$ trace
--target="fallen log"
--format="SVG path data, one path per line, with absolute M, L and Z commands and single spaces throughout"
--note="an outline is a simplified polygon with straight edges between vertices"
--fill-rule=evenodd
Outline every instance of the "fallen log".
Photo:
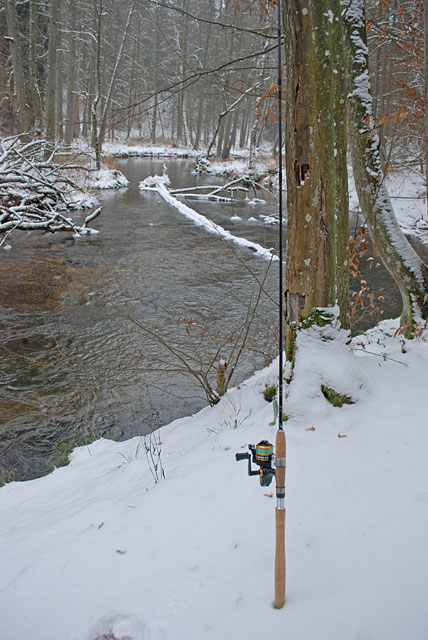
M 207 231 L 215 234 L 225 240 L 250 249 L 261 257 L 270 261 L 274 261 L 278 260 L 278 256 L 273 253 L 273 249 L 267 249 L 259 244 L 233 234 L 208 218 L 197 212 L 178 200 L 168 188 L 170 183 L 168 176 L 164 172 L 164 176 L 151 176 L 140 182 L 139 186 L 140 190 L 155 191 L 169 204 L 174 207 L 183 215 L 189 219 L 195 224 L 203 228 Z

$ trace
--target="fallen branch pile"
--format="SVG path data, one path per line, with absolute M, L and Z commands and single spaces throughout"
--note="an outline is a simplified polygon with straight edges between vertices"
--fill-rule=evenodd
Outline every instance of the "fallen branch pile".
M 83 205 L 77 205 L 74 195 L 79 192 L 79 188 L 67 175 L 68 170 L 81 168 L 74 164 L 59 164 L 54 161 L 55 146 L 42 140 L 36 140 L 23 144 L 18 137 L 4 139 L 0 141 L 0 235 L 0 247 L 4 244 L 8 236 L 15 230 L 45 230 L 50 232 L 65 231 L 73 231 L 77 233 L 98 233 L 86 225 L 102 211 L 100 206 L 88 216 L 82 225 L 78 225 L 65 215 L 66 211 Z

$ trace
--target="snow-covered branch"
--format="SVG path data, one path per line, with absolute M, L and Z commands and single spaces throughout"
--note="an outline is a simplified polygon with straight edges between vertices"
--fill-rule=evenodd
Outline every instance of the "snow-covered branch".
M 14 230 L 44 230 L 52 232 L 63 231 L 73 231 L 77 233 L 98 233 L 87 227 L 88 223 L 96 218 L 101 211 L 101 207 L 96 208 L 85 220 L 83 225 L 78 225 L 70 218 L 66 216 L 66 210 L 87 206 L 94 207 L 94 199 L 83 201 L 84 196 L 79 188 L 67 174 L 67 170 L 76 168 L 75 164 L 58 164 L 54 162 L 54 146 L 41 140 L 34 140 L 23 145 L 18 136 L 0 141 L 0 247 L 5 244 L 8 237 Z

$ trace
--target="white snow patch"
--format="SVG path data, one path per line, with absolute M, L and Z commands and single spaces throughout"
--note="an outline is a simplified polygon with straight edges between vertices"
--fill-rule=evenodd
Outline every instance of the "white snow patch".
M 247 201 L 246 204 L 253 205 L 265 204 L 267 202 L 263 199 L 258 198 L 254 198 L 252 199 Z
M 122 172 L 114 169 L 103 168 L 90 173 L 87 183 L 87 187 L 95 189 L 115 189 L 128 186 L 129 182 Z

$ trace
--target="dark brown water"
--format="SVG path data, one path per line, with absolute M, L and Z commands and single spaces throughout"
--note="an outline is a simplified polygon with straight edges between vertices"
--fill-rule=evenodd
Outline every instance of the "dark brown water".
M 222 342 L 237 335 L 246 322 L 247 304 L 257 289 L 257 280 L 265 277 L 270 265 L 247 249 L 240 249 L 194 226 L 155 194 L 138 192 L 138 182 L 149 174 L 162 173 L 163 161 L 133 160 L 120 161 L 120 167 L 132 182 L 130 188 L 101 195 L 105 209 L 97 224 L 100 235 L 76 242 L 69 235 L 17 234 L 11 239 L 12 252 L 1 251 L 0 318 L 0 478 L 28 478 L 48 470 L 52 452 L 60 441 L 78 441 L 91 431 L 107 437 L 122 438 L 145 433 L 171 420 L 196 411 L 208 402 L 195 377 L 183 373 L 181 358 L 189 359 L 193 370 L 206 369 L 208 360 L 226 357 L 231 344 L 224 346 L 214 358 Z M 198 203 L 196 208 L 237 233 L 272 247 L 276 242 L 276 229 L 245 221 L 263 211 L 258 207 Z M 248 342 L 257 343 L 257 351 L 244 351 L 232 382 L 238 382 L 265 364 L 273 347 L 268 325 L 275 319 L 275 304 L 264 294 Z M 190 172 L 192 164 L 183 160 L 167 163 L 173 185 L 186 186 L 198 181 Z M 265 282 L 266 290 L 276 298 L 275 287 L 277 275 L 272 268 Z M 149 330 L 160 332 L 164 345 L 125 317 L 129 314 Z M 179 350 L 179 359 L 172 356 L 165 343 Z M 215 387 L 215 370 L 210 369 L 210 381 Z M 243 221 L 230 222 L 232 215 L 243 217 Z M 265 205 L 263 210 L 266 214 L 276 205 Z
M 208 371 L 209 382 L 215 387 L 215 369 L 207 363 L 230 358 L 230 351 L 248 321 L 248 302 L 253 309 L 262 279 L 264 289 L 249 332 L 247 343 L 231 383 L 237 383 L 265 364 L 277 350 L 273 337 L 277 320 L 277 263 L 272 264 L 193 225 L 153 193 L 139 192 L 137 183 L 148 175 L 161 174 L 164 160 L 131 159 L 117 162 L 132 184 L 127 189 L 101 194 L 104 210 L 96 225 L 101 234 L 76 242 L 70 235 L 16 234 L 12 239 L 13 250 L 0 252 L 0 480 L 30 478 L 50 471 L 58 442 L 80 442 L 87 434 L 121 439 L 147 433 L 172 419 L 192 413 L 208 403 L 197 377 L 183 371 L 188 365 L 195 373 Z M 242 201 L 233 205 L 195 202 L 189 205 L 229 230 L 271 248 L 277 244 L 277 228 L 250 219 L 276 212 L 275 202 L 252 206 Z M 386 317 L 399 315 L 399 298 L 391 280 L 381 267 L 367 274 L 378 294 L 385 290 Z M 217 183 L 218 179 L 193 177 L 189 161 L 166 161 L 173 186 L 183 187 L 202 182 Z M 368 315 L 364 320 L 365 326 L 379 319 Z

